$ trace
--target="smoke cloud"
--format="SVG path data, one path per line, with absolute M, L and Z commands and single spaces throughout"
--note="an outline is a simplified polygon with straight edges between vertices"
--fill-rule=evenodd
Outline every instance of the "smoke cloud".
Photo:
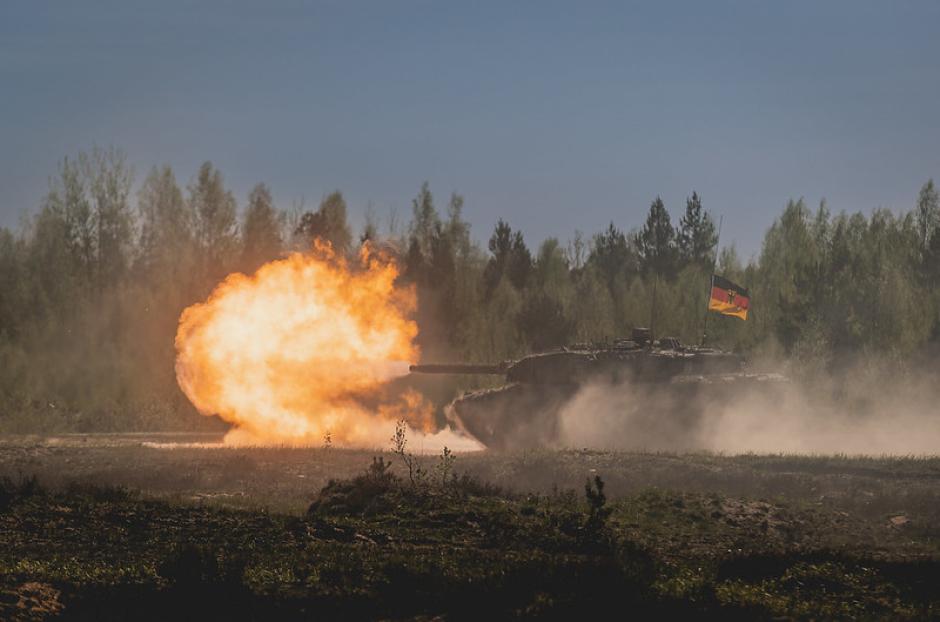
M 839 375 L 743 388 L 730 385 L 712 388 L 693 398 L 672 394 L 668 385 L 651 388 L 638 385 L 593 383 L 585 386 L 559 410 L 559 446 L 627 450 L 675 451 L 708 451 L 732 453 L 881 454 L 919 455 L 936 454 L 940 445 L 940 410 L 937 406 L 940 395 L 933 373 L 871 373 L 857 367 Z

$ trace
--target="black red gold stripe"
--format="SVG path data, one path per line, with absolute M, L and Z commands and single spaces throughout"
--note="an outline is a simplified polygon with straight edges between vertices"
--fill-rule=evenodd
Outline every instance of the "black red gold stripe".
M 749 307 L 749 291 L 718 275 L 713 275 L 709 304 L 709 309 L 723 314 L 737 317 L 746 320 Z

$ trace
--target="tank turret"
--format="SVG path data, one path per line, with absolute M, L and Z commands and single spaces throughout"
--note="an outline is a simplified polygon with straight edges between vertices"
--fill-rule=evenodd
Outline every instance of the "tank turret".
M 675 338 L 665 338 L 652 342 L 646 341 L 641 333 L 640 340 L 615 340 L 609 343 L 591 344 L 577 344 L 551 351 L 531 354 L 517 360 L 492 365 L 460 363 L 411 365 L 410 371 L 414 373 L 462 375 L 504 375 L 507 381 L 535 385 L 579 384 L 590 380 L 605 379 L 610 381 L 635 380 L 646 382 L 670 381 L 673 377 L 685 374 L 727 373 L 740 370 L 746 364 L 742 356 L 714 349 L 681 345 Z

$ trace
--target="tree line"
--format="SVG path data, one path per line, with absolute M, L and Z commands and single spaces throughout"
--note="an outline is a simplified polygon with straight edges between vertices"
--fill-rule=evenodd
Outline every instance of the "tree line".
M 379 244 L 401 264 L 401 280 L 417 288 L 419 340 L 426 359 L 496 361 L 575 342 L 601 341 L 628 334 L 633 326 L 651 326 L 657 336 L 675 336 L 688 343 L 700 342 L 711 269 L 751 289 L 752 311 L 748 322 L 713 315 L 709 320 L 709 344 L 801 360 L 805 369 L 830 369 L 859 354 L 905 360 L 940 342 L 940 207 L 933 181 L 925 183 L 912 209 L 831 214 L 824 201 L 813 210 L 801 199 L 788 202 L 766 233 L 760 254 L 745 264 L 730 245 L 719 250 L 715 219 L 694 191 L 674 218 L 658 196 L 651 201 L 644 221 L 627 230 L 615 223 L 589 237 L 577 231 L 568 241 L 550 238 L 530 249 L 522 229 L 500 219 L 483 246 L 475 242 L 464 216 L 464 198 L 455 192 L 440 203 L 425 182 L 413 197 L 411 219 L 402 227 L 391 218 L 383 228 L 370 209 L 361 231 L 354 233 L 348 222 L 346 201 L 339 190 L 325 196 L 314 210 L 301 203 L 284 210 L 275 206 L 270 188 L 259 182 L 240 203 L 211 162 L 203 163 L 184 187 L 168 165 L 151 169 L 135 191 L 133 172 L 120 150 L 96 149 L 62 161 L 39 207 L 15 231 L 0 227 L 0 430 L 161 428 L 199 424 L 175 385 L 173 340 L 180 311 L 205 298 L 218 281 L 232 271 L 249 272 L 289 251 L 309 249 L 316 238 L 328 241 L 339 254 L 353 255 L 363 243 Z

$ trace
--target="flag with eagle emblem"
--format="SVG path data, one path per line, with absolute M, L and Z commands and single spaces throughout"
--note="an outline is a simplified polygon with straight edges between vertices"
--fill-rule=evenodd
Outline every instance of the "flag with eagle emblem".
M 713 275 L 709 304 L 708 308 L 722 314 L 737 317 L 743 320 L 747 319 L 749 304 L 749 294 L 748 290 L 718 275 Z

